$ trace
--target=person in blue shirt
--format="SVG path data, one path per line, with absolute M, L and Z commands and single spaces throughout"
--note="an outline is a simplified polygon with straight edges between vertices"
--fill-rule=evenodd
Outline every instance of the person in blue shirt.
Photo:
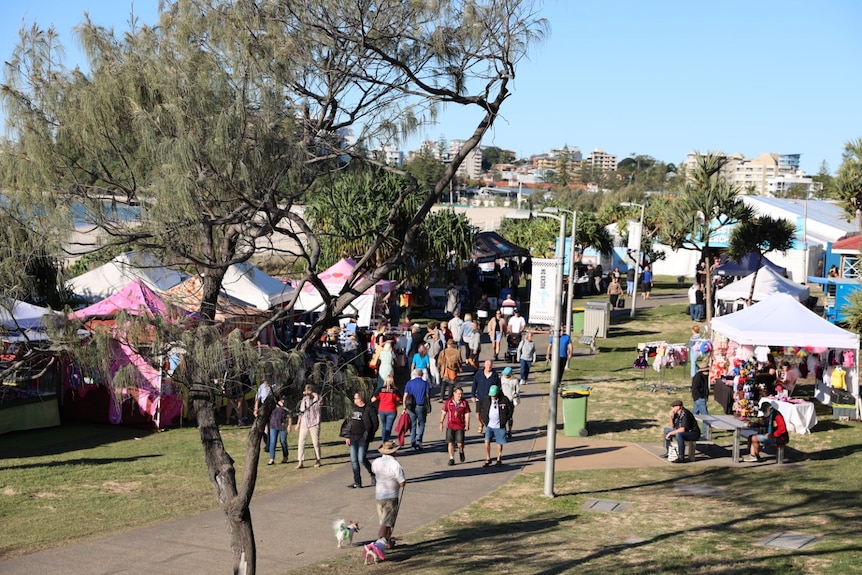
M 413 372 L 413 378 L 406 383 L 405 390 L 405 407 L 408 411 L 411 421 L 411 447 L 416 450 L 423 451 L 423 439 L 426 419 L 431 407 L 430 402 L 430 385 L 424 378 L 424 371 L 416 368 Z M 406 395 L 412 396 L 414 402 L 408 402 Z
M 653 276 L 650 265 L 645 265 L 642 276 L 642 289 L 643 299 L 649 299 L 652 287 L 653 281 Z
M 568 368 L 568 363 L 572 356 L 573 352 L 573 346 L 571 338 L 568 333 L 563 332 L 560 337 L 560 344 L 559 353 L 561 364 L 562 364 L 558 374 L 558 384 L 560 380 L 561 382 L 564 369 Z M 549 340 L 548 347 L 546 353 L 546 362 L 550 362 L 552 358 L 552 352 L 554 340 L 556 338 L 552 337 Z

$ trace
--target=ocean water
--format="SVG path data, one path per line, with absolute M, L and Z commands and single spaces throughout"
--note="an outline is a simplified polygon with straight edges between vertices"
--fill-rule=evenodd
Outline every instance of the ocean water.
M 104 216 L 111 220 L 119 222 L 127 222 L 140 221 L 141 217 L 141 210 L 140 206 L 131 206 L 105 201 L 102 206 Z M 82 204 L 76 202 L 71 205 L 71 210 L 73 221 L 75 227 L 83 227 L 94 224 L 87 210 Z

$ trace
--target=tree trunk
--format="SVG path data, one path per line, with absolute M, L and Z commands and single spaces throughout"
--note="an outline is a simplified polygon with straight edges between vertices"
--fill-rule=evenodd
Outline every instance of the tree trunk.
M 706 255 L 706 303 L 705 301 L 706 313 L 705 320 L 707 325 L 711 324 L 711 320 L 713 316 L 714 307 L 713 296 L 712 265 L 712 257 L 709 251 L 709 243 L 707 242 L 704 246 L 703 251 Z
M 238 493 L 234 463 L 224 446 L 216 420 L 212 394 L 208 384 L 198 382 L 191 384 L 190 397 L 196 418 L 204 452 L 209 478 L 214 487 L 219 503 L 227 518 L 231 549 L 233 556 L 233 575 L 254 575 L 256 570 L 256 547 L 249 505 L 256 480 L 258 462 L 260 455 L 260 441 L 263 434 L 264 416 L 258 417 L 249 433 L 246 454 L 247 468 L 242 492 Z M 268 421 L 269 408 L 264 410 L 265 417 Z

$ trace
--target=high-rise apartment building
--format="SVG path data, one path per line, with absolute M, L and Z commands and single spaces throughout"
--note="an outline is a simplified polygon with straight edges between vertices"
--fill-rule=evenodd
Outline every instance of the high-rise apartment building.
M 588 155 L 584 163 L 604 172 L 610 171 L 615 172 L 617 169 L 617 156 L 606 153 L 602 148 L 597 148 Z
M 793 186 L 803 185 L 810 191 L 816 191 L 816 187 L 810 177 L 798 171 L 800 154 L 785 154 L 763 153 L 753 159 L 746 158 L 740 154 L 725 156 L 728 160 L 719 173 L 726 181 L 739 187 L 743 193 L 747 193 L 759 195 L 782 196 Z M 685 165 L 687 173 L 691 173 L 696 167 L 696 153 L 689 153 L 686 158 Z

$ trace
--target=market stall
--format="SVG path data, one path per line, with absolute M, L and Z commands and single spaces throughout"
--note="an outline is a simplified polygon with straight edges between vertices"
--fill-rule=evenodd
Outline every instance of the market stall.
M 815 398 L 825 404 L 831 404 L 834 389 L 850 392 L 856 404 L 856 417 L 859 411 L 859 371 L 858 367 L 859 335 L 842 329 L 828 322 L 809 310 L 791 295 L 777 293 L 748 308 L 732 314 L 714 318 L 711 325 L 713 336 L 713 364 L 710 379 L 715 382 L 717 400 L 720 382 L 729 386 L 733 399 L 732 411 L 741 417 L 755 413 L 758 398 L 767 395 L 765 387 L 755 377 L 759 365 L 766 361 L 767 355 L 772 354 L 778 363 L 786 361 L 815 380 Z M 802 420 L 806 431 L 817 422 L 805 416 Z M 779 397 L 779 403 L 800 404 L 791 398 Z

